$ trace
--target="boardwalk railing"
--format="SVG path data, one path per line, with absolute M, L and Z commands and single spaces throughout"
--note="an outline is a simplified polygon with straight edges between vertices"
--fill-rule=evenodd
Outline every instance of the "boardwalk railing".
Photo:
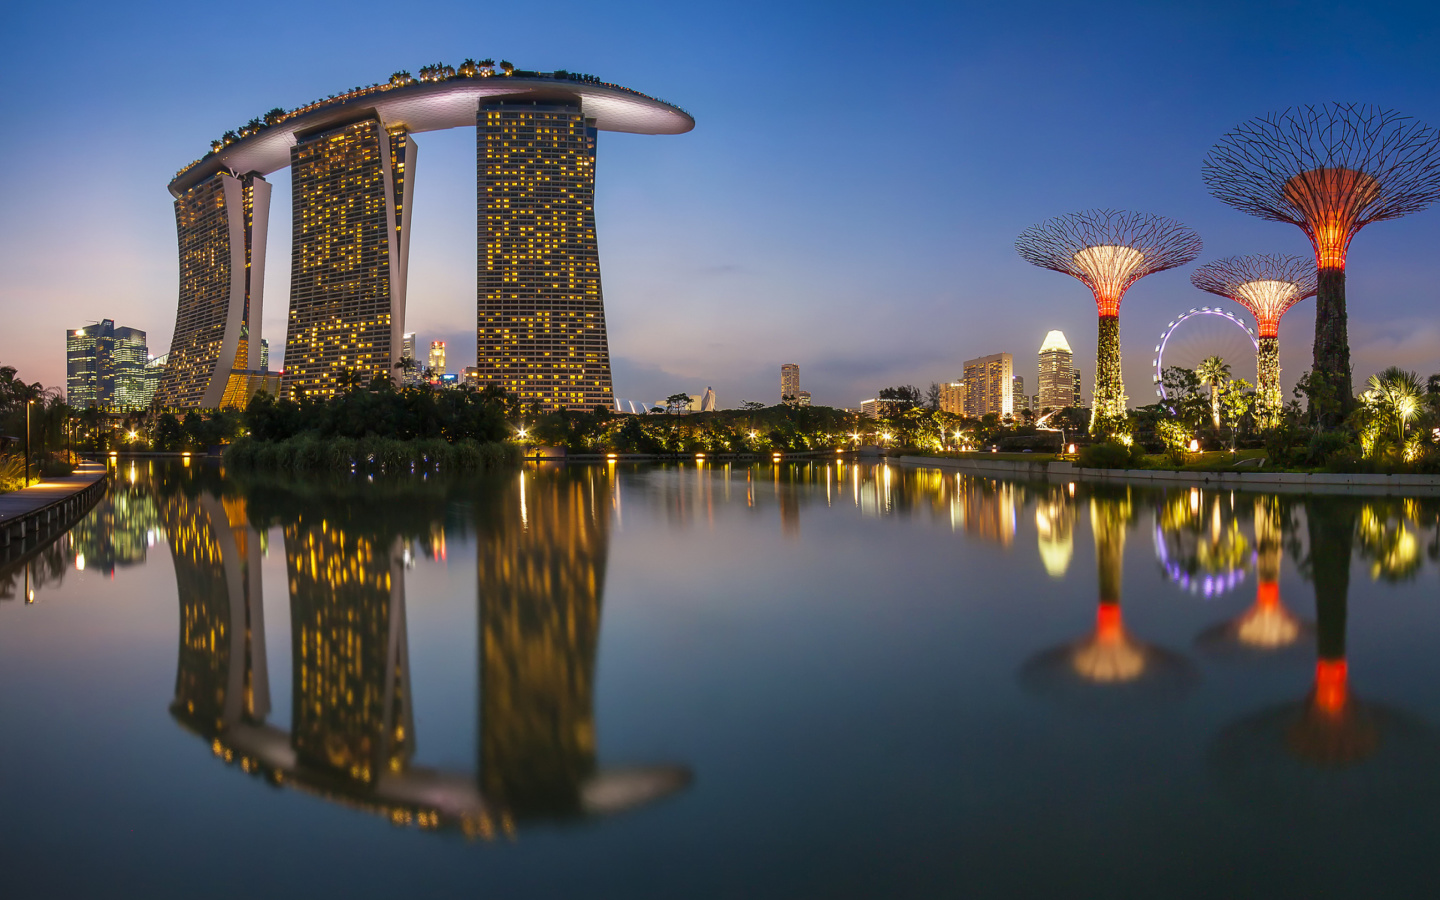
M 44 479 L 38 484 L 16 491 L 0 495 L 0 562 L 12 555 L 11 547 L 23 548 L 27 542 L 46 533 L 67 528 L 82 516 L 107 489 L 109 475 L 102 464 L 87 463 L 81 465 L 73 475 Z

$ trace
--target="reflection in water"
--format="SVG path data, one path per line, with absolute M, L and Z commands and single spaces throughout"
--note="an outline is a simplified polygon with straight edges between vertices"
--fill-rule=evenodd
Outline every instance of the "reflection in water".
M 1125 536 L 1135 514 L 1129 488 L 1116 491 L 1096 489 L 1090 498 L 1090 518 L 1095 546 L 1099 599 L 1094 630 L 1081 640 L 1045 651 L 1030 660 L 1021 671 L 1022 682 L 1039 691 L 1071 693 L 1079 686 L 1081 696 L 1091 693 L 1085 686 L 1125 687 L 1162 695 L 1188 686 L 1193 679 L 1192 668 L 1181 656 L 1135 639 L 1124 624 L 1121 607 Z
M 1351 812 L 1391 804 L 1412 804 L 1425 794 L 1433 798 L 1440 789 L 1440 740 L 1429 727 L 1388 706 L 1358 699 L 1352 691 L 1346 644 L 1350 566 L 1356 537 L 1372 505 L 1344 496 L 1316 496 L 1305 501 L 1309 550 L 1304 560 L 1314 583 L 1317 626 L 1317 659 L 1306 697 L 1241 719 L 1220 733 L 1211 757 L 1221 776 L 1249 799 L 1275 802 L 1312 811 Z M 1307 773 L 1326 773 L 1322 780 Z
M 1060 486 L 1050 486 L 1037 503 L 1035 516 L 1038 538 L 1038 547 L 1043 566 L 1050 577 L 1058 580 L 1063 578 L 1067 571 L 1073 554 L 1074 507 L 1072 497 L 1067 497 L 1066 489 Z M 1073 483 L 1068 487 L 1073 491 Z
M 1383 498 L 1367 503 L 1361 511 L 1359 526 L 1360 550 L 1362 558 L 1369 560 L 1372 580 L 1384 580 L 1394 582 L 1409 580 L 1417 574 L 1423 562 L 1418 534 L 1419 524 L 1423 514 L 1420 501 L 1413 499 Z
M 1167 493 L 1156 514 L 1155 543 L 1157 557 L 1168 578 L 1188 590 L 1209 598 L 1233 590 L 1243 579 L 1250 562 L 1250 549 L 1235 513 L 1235 496 L 1233 492 L 1206 492 L 1197 486 Z
M 1302 635 L 1312 630 L 1285 607 L 1281 599 L 1279 579 L 1284 547 L 1284 532 L 1289 523 L 1289 506 L 1277 495 L 1265 495 L 1254 499 L 1255 558 L 1258 581 L 1255 603 L 1239 617 L 1206 630 L 1197 639 L 1197 646 L 1205 650 L 1222 652 L 1239 648 L 1265 652 L 1279 650 L 1296 645 Z
M 481 756 L 478 776 L 412 765 L 415 744 L 406 625 L 404 567 L 410 541 L 420 541 L 431 554 L 446 552 L 433 527 L 444 520 L 448 497 L 435 489 L 396 508 L 381 485 L 351 486 L 224 482 L 212 471 L 200 466 L 157 488 L 175 563 L 181 611 L 179 659 L 172 712 L 187 728 L 211 740 L 213 753 L 251 774 L 421 828 L 457 827 L 473 837 L 512 832 L 517 819 L 617 812 L 660 798 L 689 784 L 689 770 L 675 765 L 597 771 L 592 698 L 612 489 L 604 473 L 527 473 L 504 484 L 484 482 L 480 516 Z M 291 728 L 288 733 L 264 722 L 269 710 L 259 555 L 261 533 L 252 524 L 283 527 L 293 652 Z M 550 478 L 542 491 L 525 491 L 524 479 Z

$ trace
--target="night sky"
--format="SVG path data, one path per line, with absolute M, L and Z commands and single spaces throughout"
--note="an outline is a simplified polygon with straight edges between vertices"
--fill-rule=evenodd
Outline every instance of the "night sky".
M 64 386 L 64 330 L 106 317 L 148 331 L 152 354 L 168 351 L 177 295 L 175 225 L 167 182 L 218 136 L 275 106 L 292 107 L 430 63 L 495 57 L 529 70 L 586 72 L 674 102 L 695 116 L 697 129 L 683 136 L 600 135 L 596 207 L 616 396 L 646 401 L 715 386 L 721 407 L 779 399 L 779 364 L 794 361 L 817 404 L 854 406 L 886 385 L 955 380 L 965 358 L 1010 351 L 1033 392 L 1036 353 L 1048 329 L 1064 330 L 1092 388 L 1095 309 L 1079 282 L 1023 263 L 1012 248 L 1021 229 L 1051 216 L 1091 207 L 1129 208 L 1174 217 L 1197 229 L 1207 244 L 1199 262 L 1239 253 L 1311 253 L 1299 228 L 1248 218 L 1208 196 L 1199 175 L 1208 148 L 1239 121 L 1294 105 L 1340 101 L 1382 104 L 1440 127 L 1440 60 L 1435 3 L 623 3 L 429 3 L 30 3 L 7 11 L 0 153 L 0 359 L 28 380 Z M 449 369 L 475 364 L 474 130 L 420 133 L 406 331 L 449 342 Z M 1356 382 L 1388 364 L 1440 372 L 1440 317 L 1436 316 L 1440 208 L 1367 227 L 1349 255 L 1350 332 Z M 1188 267 L 1146 278 L 1128 293 L 1121 314 L 1126 386 L 1133 404 L 1149 402 L 1151 346 L 1169 320 L 1189 307 L 1218 301 L 1189 286 Z M 288 297 L 290 180 L 275 173 L 263 333 L 279 365 Z M 1314 301 L 1305 301 L 1285 318 L 1280 339 L 1286 391 L 1308 366 Z M 1253 359 L 1235 369 L 1253 379 Z

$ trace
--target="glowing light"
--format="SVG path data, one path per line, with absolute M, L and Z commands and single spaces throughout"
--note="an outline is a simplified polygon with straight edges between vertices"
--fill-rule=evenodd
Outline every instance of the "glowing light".
M 83 553 L 77 553 L 75 561 L 75 567 L 77 571 L 84 571 L 86 563 L 85 558 Z
M 528 430 L 524 428 L 520 428 L 517 432 L 517 437 L 522 441 L 526 439 L 528 434 Z
M 1317 662 L 1314 687 L 1314 698 L 1316 707 L 1328 713 L 1334 714 L 1342 711 L 1348 697 L 1347 683 L 1348 679 L 1347 664 L 1346 660 L 1326 660 L 1322 659 Z
M 1192 438 L 1188 444 L 1188 448 L 1190 452 L 1199 452 L 1199 444 L 1198 439 Z
M 1260 337 L 1276 337 L 1280 319 L 1287 310 L 1302 298 L 1303 288 L 1294 282 L 1272 279 L 1258 279 L 1235 285 L 1235 300 L 1252 312 L 1256 319 Z
M 1319 268 L 1344 269 L 1348 246 L 1356 230 L 1356 223 L 1365 210 L 1380 194 L 1380 184 L 1375 178 L 1361 171 L 1340 167 L 1321 167 L 1297 174 L 1286 181 L 1283 190 L 1285 200 L 1306 218 L 1305 229 L 1311 238 Z
M 1140 250 L 1124 245 L 1109 244 L 1085 247 L 1074 254 L 1071 260 L 1083 276 L 1082 280 L 1093 290 L 1101 316 L 1116 316 L 1124 293 L 1133 282 L 1143 275 L 1144 254 Z
M 1071 349 L 1062 331 L 1056 330 L 1048 332 L 1040 349 L 1040 353 L 1044 353 L 1057 350 L 1067 353 L 1072 353 Z

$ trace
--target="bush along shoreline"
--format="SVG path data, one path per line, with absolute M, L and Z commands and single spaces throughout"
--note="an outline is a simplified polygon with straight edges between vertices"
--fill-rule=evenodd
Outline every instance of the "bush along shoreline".
M 425 470 L 479 470 L 518 465 L 521 461 L 521 448 L 514 443 L 497 441 L 483 442 L 467 439 L 452 443 L 441 438 L 425 438 L 402 440 L 378 437 L 349 438 L 345 437 L 319 438 L 309 433 L 274 441 L 242 437 L 226 447 L 222 457 L 226 465 L 243 470 L 285 470 L 301 472 L 403 472 Z

